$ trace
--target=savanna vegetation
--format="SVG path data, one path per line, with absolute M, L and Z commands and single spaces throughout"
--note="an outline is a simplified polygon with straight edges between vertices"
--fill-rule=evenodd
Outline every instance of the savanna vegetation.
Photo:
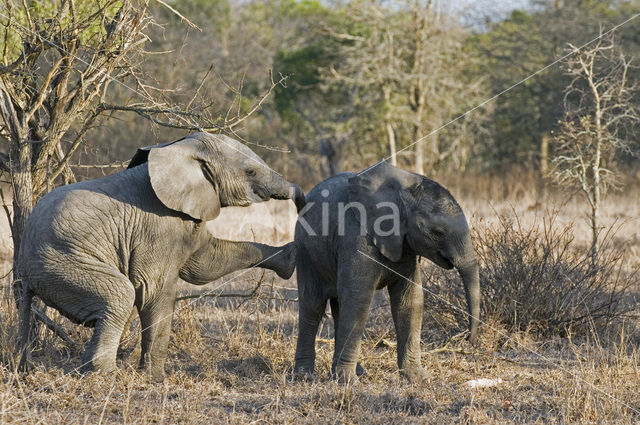
M 211 0 L 133 1 L 124 0 L 4 1 L 0 7 L 0 162 L 4 213 L 2 233 L 3 285 L 0 306 L 0 423 L 637 423 L 640 419 L 640 339 L 638 294 L 640 279 L 639 91 L 640 23 L 638 1 L 534 0 L 515 10 L 498 2 L 377 1 Z M 25 221 L 34 203 L 53 187 L 122 170 L 138 147 L 169 141 L 199 129 L 230 134 L 244 142 L 288 179 L 308 189 L 338 171 L 362 169 L 384 158 L 403 168 L 424 174 L 448 187 L 468 216 L 481 265 L 482 322 L 478 347 L 465 342 L 466 307 L 459 276 L 422 261 L 424 288 L 423 359 L 429 378 L 411 386 L 397 374 L 394 331 L 386 294 L 378 294 L 365 331 L 361 360 L 368 372 L 357 385 L 343 386 L 329 380 L 333 329 L 329 312 L 318 337 L 317 380 L 303 382 L 292 380 L 297 314 L 295 277 L 285 282 L 272 273 L 253 270 L 232 274 L 201 289 L 185 286 L 176 310 L 164 384 L 148 384 L 135 370 L 139 346 L 136 320 L 121 344 L 118 374 L 81 376 L 75 371 L 91 331 L 71 324 L 51 309 L 42 310 L 53 322 L 39 328 L 30 375 L 18 373 L 15 344 L 19 295 L 10 269 Z M 222 237 L 276 243 L 292 240 L 295 211 L 281 200 L 223 213 L 216 221 L 232 224 Z M 472 389 L 483 377 L 490 386 Z

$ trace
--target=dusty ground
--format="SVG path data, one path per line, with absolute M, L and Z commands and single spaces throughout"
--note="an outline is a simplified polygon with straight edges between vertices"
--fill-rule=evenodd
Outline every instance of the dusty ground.
M 270 272 L 253 271 L 236 273 L 204 287 L 207 293 L 250 293 L 258 281 L 261 286 L 252 297 L 209 297 L 179 301 L 175 315 L 165 383 L 149 384 L 134 371 L 139 350 L 139 328 L 124 337 L 124 352 L 116 376 L 80 376 L 73 371 L 79 365 L 82 346 L 90 334 L 88 330 L 69 325 L 49 310 L 49 314 L 68 329 L 77 346 L 69 347 L 43 330 L 39 347 L 33 354 L 31 374 L 24 376 L 14 372 L 15 311 L 7 289 L 0 304 L 0 423 L 429 423 L 438 424 L 449 423 L 603 423 L 630 424 L 640 422 L 640 354 L 636 348 L 640 338 L 636 325 L 637 310 L 610 324 L 579 335 L 541 337 L 527 332 L 509 332 L 500 324 L 490 320 L 481 327 L 481 344 L 475 349 L 458 336 L 460 329 L 426 311 L 423 333 L 423 362 L 430 376 L 425 382 L 408 385 L 397 373 L 393 326 L 384 294 L 379 296 L 372 310 L 364 337 L 361 360 L 368 372 L 356 385 L 345 387 L 328 379 L 333 346 L 330 314 L 324 322 L 318 339 L 317 379 L 309 383 L 291 380 L 295 344 L 297 312 L 295 278 L 284 282 Z M 455 191 L 456 181 L 451 189 L 476 226 L 492 226 L 500 213 L 519 217 L 525 226 L 539 223 L 554 208 L 551 203 L 539 203 L 515 183 L 499 194 L 481 187 Z M 251 211 L 226 211 L 214 229 L 217 235 L 279 244 L 290 240 L 294 218 L 282 219 L 284 210 L 293 211 L 286 203 L 276 203 Z M 602 224 L 619 226 L 615 241 L 629 247 L 628 271 L 640 261 L 640 204 L 636 188 L 608 198 Z M 556 197 L 557 220 L 574 223 L 576 243 L 586 245 L 590 237 L 583 217 L 584 205 L 574 199 L 561 204 L 562 197 Z M 479 378 L 500 379 L 496 386 L 473 389 L 466 383 Z M 3 235 L 5 257 L 11 256 L 6 230 Z M 184 286 L 185 294 L 198 288 Z

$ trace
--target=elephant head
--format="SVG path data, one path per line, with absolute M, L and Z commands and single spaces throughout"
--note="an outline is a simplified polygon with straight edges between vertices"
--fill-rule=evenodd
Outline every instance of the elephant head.
M 462 278 L 465 290 L 469 317 L 470 341 L 474 343 L 477 338 L 477 332 L 480 307 L 479 270 L 476 254 L 472 244 L 468 225 L 462 210 L 451 194 L 439 184 L 422 176 L 399 169 L 384 161 L 349 179 L 349 201 L 363 204 L 366 215 L 364 226 L 383 256 L 395 263 L 401 259 L 406 250 L 429 259 L 439 266 L 447 269 L 456 268 Z
M 221 207 L 230 206 L 246 206 L 271 199 L 293 199 L 299 212 L 304 205 L 304 194 L 298 186 L 287 181 L 279 174 L 273 170 L 257 155 L 243 144 L 225 135 L 202 133 L 198 133 L 173 142 L 139 149 L 129 164 L 129 168 L 148 162 L 149 174 L 153 190 L 162 203 L 169 208 L 186 214 L 195 219 L 206 221 L 218 217 Z

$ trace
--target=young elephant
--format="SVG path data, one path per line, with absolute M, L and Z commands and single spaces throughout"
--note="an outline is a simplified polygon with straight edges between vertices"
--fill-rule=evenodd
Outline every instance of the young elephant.
M 178 278 L 194 284 L 205 284 L 235 270 L 256 266 L 275 270 L 283 279 L 291 276 L 295 265 L 295 248 L 292 243 L 279 248 L 257 243 L 227 241 L 214 238 L 206 229 L 206 221 L 214 219 L 225 206 L 245 206 L 270 199 L 293 199 L 299 210 L 304 204 L 304 195 L 299 187 L 289 182 L 266 165 L 263 160 L 241 143 L 226 136 L 199 133 L 175 142 L 139 150 L 127 170 L 106 177 L 61 187 L 49 193 L 38 202 L 29 218 L 21 241 L 17 271 L 23 285 L 23 306 L 20 326 L 21 368 L 26 366 L 31 303 L 34 294 L 76 323 L 96 327 L 82 359 L 82 370 L 113 370 L 116 366 L 116 351 L 127 320 L 135 305 L 140 316 L 142 331 L 142 353 L 139 366 L 157 382 L 163 379 Z
M 462 277 L 468 302 L 470 341 L 476 341 L 480 304 L 478 265 L 464 214 L 452 195 L 439 184 L 422 176 L 401 170 L 383 161 L 359 174 L 341 173 L 319 184 L 307 196 L 307 206 L 300 212 L 295 232 L 295 242 L 298 250 L 297 269 L 299 300 L 299 327 L 295 363 L 296 373 L 313 373 L 315 360 L 315 336 L 329 299 L 335 325 L 335 348 L 331 375 L 344 382 L 355 377 L 363 329 L 375 290 L 387 287 L 398 341 L 397 352 L 400 372 L 411 380 L 421 379 L 425 372 L 421 365 L 420 340 L 423 300 L 418 256 L 424 256 L 445 269 L 456 268 Z

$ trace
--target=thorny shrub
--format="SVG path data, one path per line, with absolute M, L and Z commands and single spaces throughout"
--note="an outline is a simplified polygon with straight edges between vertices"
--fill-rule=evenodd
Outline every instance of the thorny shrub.
M 557 222 L 558 212 L 553 210 L 541 220 L 526 228 L 515 215 L 510 218 L 501 215 L 498 225 L 481 224 L 474 226 L 473 237 L 480 265 L 480 281 L 482 297 L 482 321 L 502 325 L 509 331 L 527 331 L 545 336 L 554 335 L 579 334 L 591 331 L 599 331 L 613 320 L 629 313 L 635 306 L 634 296 L 640 277 L 638 265 L 631 265 L 627 258 L 627 246 L 614 237 L 619 227 L 613 227 L 604 232 L 601 241 L 602 248 L 596 263 L 592 263 L 589 249 L 578 245 L 574 239 L 573 224 L 561 225 Z M 423 267 L 425 293 L 425 312 L 428 318 L 444 327 L 450 326 L 456 329 L 464 329 L 468 323 L 464 293 L 460 278 L 455 273 L 444 271 L 434 266 Z

